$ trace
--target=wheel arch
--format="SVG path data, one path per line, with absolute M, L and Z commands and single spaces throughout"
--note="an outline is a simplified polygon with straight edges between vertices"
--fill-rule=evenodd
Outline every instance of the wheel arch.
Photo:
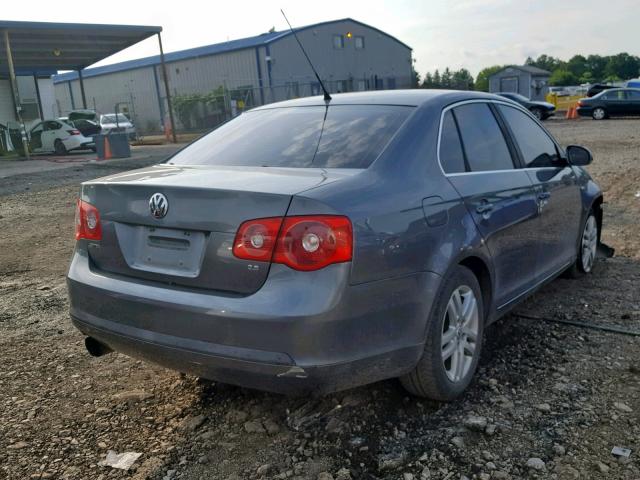
M 460 260 L 458 264 L 467 268 L 477 277 L 482 293 L 482 297 L 484 309 L 484 317 L 486 323 L 490 323 L 491 319 L 490 314 L 492 310 L 493 289 L 493 285 L 491 272 L 485 260 L 478 256 L 474 255 L 470 255 Z

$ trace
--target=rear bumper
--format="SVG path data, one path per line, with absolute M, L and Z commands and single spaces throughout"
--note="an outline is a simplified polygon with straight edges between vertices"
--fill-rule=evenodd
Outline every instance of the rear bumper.
M 159 284 L 93 271 L 85 252 L 77 249 L 69 270 L 68 281 L 72 321 L 80 331 L 106 344 L 114 350 L 176 370 L 231 384 L 281 393 L 327 393 L 401 375 L 411 370 L 422 355 L 426 320 L 441 278 L 437 274 L 426 273 L 354 286 L 347 283 L 350 264 L 333 265 L 317 272 L 297 272 L 280 265 L 274 265 L 264 286 L 255 294 L 242 297 L 173 289 Z

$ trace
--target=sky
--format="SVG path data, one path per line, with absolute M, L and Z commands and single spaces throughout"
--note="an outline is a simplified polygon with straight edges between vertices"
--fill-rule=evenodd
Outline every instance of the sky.
M 94 4 L 85 2 L 63 2 L 67 8 L 49 0 L 29 0 L 28 6 L 15 0 L 4 0 L 0 17 L 5 20 L 154 25 L 163 26 L 163 41 L 165 53 L 265 33 L 272 27 L 284 31 L 286 24 L 280 12 L 281 7 L 295 27 L 324 21 L 349 17 L 376 27 L 396 37 L 413 48 L 416 69 L 421 73 L 449 67 L 453 69 L 466 68 L 476 75 L 482 68 L 497 64 L 522 64 L 528 55 L 534 57 L 544 53 L 566 60 L 575 54 L 615 54 L 623 51 L 640 56 L 638 29 L 639 0 L 477 0 L 363 0 L 327 0 L 310 2 L 302 0 L 272 0 L 231 2 L 184 0 L 173 2 L 157 0 L 110 0 Z M 157 39 L 150 38 L 99 63 L 101 65 L 158 54 Z

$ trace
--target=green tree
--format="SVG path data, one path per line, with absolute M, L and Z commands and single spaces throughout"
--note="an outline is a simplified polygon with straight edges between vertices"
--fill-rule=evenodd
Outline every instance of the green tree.
M 567 63 L 567 70 L 579 78 L 585 74 L 588 70 L 587 59 L 582 55 L 577 54 L 573 56 Z
M 540 54 L 534 61 L 531 57 L 528 57 L 524 64 L 528 65 L 533 66 L 552 72 L 557 69 L 563 67 L 566 63 L 555 57 L 544 54 Z
M 549 79 L 550 85 L 555 86 L 563 86 L 574 85 L 578 82 L 578 78 L 574 74 L 568 70 L 564 69 L 555 69 L 552 73 Z
M 629 54 L 625 52 L 609 57 L 607 63 L 605 70 L 606 77 L 618 77 L 622 79 L 629 79 L 638 76 L 640 65 L 640 58 Z
M 476 78 L 475 85 L 475 90 L 489 92 L 489 77 L 495 73 L 496 73 L 506 67 L 499 65 L 496 65 L 482 69 L 479 73 Z
M 594 82 L 602 81 L 605 76 L 605 71 L 607 64 L 607 58 L 600 55 L 588 55 L 586 59 L 587 61 L 587 70 L 591 75 Z
M 452 88 L 459 90 L 474 90 L 474 81 L 473 77 L 469 71 L 463 68 L 454 72 L 452 76 Z

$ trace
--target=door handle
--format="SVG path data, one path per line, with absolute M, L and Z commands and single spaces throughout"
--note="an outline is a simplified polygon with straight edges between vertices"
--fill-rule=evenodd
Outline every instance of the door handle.
M 494 209 L 494 205 L 491 203 L 484 201 L 482 203 L 476 207 L 476 212 L 479 214 L 485 214 L 490 212 Z
M 538 193 L 537 199 L 538 198 L 540 200 L 546 200 L 550 198 L 551 197 L 551 193 L 547 191 L 546 191 Z

